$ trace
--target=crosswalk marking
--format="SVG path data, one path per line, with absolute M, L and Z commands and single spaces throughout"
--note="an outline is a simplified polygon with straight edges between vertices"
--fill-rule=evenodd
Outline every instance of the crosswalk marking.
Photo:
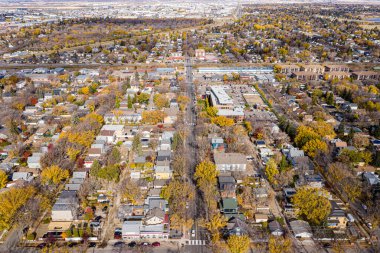
M 200 245 L 206 245 L 206 241 L 204 240 L 189 240 L 188 243 L 188 245 L 195 245 L 193 246 Z

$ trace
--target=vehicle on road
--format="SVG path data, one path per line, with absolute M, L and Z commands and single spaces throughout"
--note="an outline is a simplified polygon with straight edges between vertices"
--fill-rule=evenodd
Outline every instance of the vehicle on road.
M 348 213 L 347 215 L 347 219 L 350 220 L 348 221 L 352 223 L 356 221 L 355 220 L 352 214 Z
M 194 237 L 195 237 L 195 230 L 192 230 L 191 232 L 191 236 Z
M 139 245 L 142 246 L 146 246 L 144 247 L 149 246 L 152 245 L 148 242 L 143 242 Z

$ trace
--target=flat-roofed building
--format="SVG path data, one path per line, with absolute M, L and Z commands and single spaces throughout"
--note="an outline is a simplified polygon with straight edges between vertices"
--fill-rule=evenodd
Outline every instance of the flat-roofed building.
M 352 75 L 353 79 L 356 80 L 362 80 L 360 81 L 372 79 L 375 80 L 380 80 L 380 72 L 372 71 L 361 71 L 359 72 L 353 72 Z
M 290 75 L 291 74 L 294 72 L 299 72 L 300 70 L 300 66 L 293 64 L 279 64 L 275 66 L 275 67 L 279 73 L 284 74 Z
M 325 67 L 325 72 L 349 72 L 350 70 L 348 66 L 339 64 L 326 64 L 324 65 Z
M 292 77 L 300 81 L 314 81 L 319 79 L 319 74 L 315 72 L 300 71 L 298 72 L 294 72 L 292 75 Z
M 212 106 L 213 106 L 219 109 L 233 109 L 234 107 L 234 103 L 232 98 L 226 93 L 225 89 L 221 86 L 211 86 L 211 90 L 210 94 L 211 102 Z
M 312 64 L 314 65 L 301 65 L 300 70 L 301 71 L 310 72 L 319 74 L 323 74 L 325 70 L 325 69 L 322 65 L 316 64 Z

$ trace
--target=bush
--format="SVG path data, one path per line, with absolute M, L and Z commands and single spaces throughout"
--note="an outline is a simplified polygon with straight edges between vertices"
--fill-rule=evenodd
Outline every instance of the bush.
M 73 237 L 79 237 L 79 232 L 77 228 L 74 228 L 73 231 Z
M 27 240 L 35 240 L 36 236 L 36 234 L 34 231 L 33 233 L 29 233 L 27 236 Z

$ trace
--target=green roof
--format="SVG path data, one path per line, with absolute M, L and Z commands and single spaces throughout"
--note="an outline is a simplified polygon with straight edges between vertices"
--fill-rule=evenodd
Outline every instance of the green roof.
M 223 209 L 237 209 L 238 207 L 237 202 L 235 198 L 224 198 L 223 197 L 222 202 Z

